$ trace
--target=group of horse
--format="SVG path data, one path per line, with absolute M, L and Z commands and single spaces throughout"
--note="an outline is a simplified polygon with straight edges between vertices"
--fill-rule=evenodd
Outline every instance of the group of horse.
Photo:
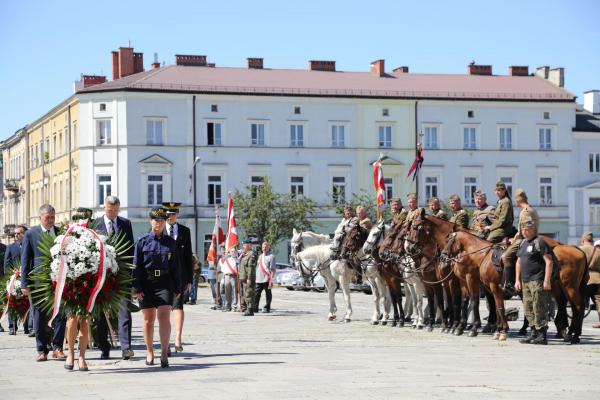
M 380 220 L 368 231 L 357 224 L 346 226 L 339 253 L 334 255 L 329 237 L 311 232 L 294 232 L 291 242 L 291 262 L 308 283 L 319 273 L 325 278 L 330 304 L 328 320 L 336 320 L 335 291 L 341 287 L 347 308 L 343 321 L 350 322 L 352 315 L 352 306 L 350 298 L 350 283 L 355 273 L 359 272 L 372 288 L 374 311 L 370 323 L 404 327 L 405 319 L 402 296 L 410 297 L 415 315 L 413 327 L 433 331 L 437 320 L 441 320 L 441 331 L 461 336 L 468 329 L 468 336 L 474 337 L 481 333 L 492 333 L 495 340 L 507 340 L 509 328 L 504 306 L 503 273 L 492 260 L 497 245 L 480 238 L 473 232 L 448 221 L 426 214 L 424 209 L 406 226 L 396 224 L 391 226 Z M 584 316 L 584 295 L 587 279 L 587 262 L 585 254 L 576 246 L 562 244 L 550 238 L 542 237 L 550 246 L 558 263 L 558 269 L 552 278 L 552 294 L 557 304 L 557 312 L 554 318 L 558 336 L 571 344 L 579 343 Z M 486 325 L 482 329 L 479 308 L 480 292 L 484 292 L 489 311 Z M 568 304 L 572 310 L 570 324 L 567 312 Z M 427 300 L 426 312 L 423 306 L 424 296 Z M 527 329 L 525 324 L 520 331 Z M 468 325 L 471 312 L 472 318 Z

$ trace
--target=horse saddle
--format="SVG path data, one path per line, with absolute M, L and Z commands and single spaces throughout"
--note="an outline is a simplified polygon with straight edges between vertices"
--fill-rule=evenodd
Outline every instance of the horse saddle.
M 492 252 L 492 263 L 498 272 L 502 272 L 503 268 L 502 261 L 502 256 L 507 247 L 506 245 L 502 244 L 498 244 L 493 247 Z

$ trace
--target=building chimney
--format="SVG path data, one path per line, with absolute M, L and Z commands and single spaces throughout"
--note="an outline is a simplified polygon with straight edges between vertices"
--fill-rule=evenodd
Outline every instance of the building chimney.
M 536 70 L 535 75 L 543 79 L 548 79 L 549 71 L 549 66 L 543 66 L 536 68 Z
M 175 55 L 175 61 L 176 65 L 185 66 L 203 66 L 203 67 L 207 66 L 207 56 L 203 55 Z
M 143 59 L 143 53 L 133 53 L 134 69 L 134 73 L 144 72 Z
M 247 58 L 247 68 L 250 69 L 263 69 L 263 58 Z
M 215 68 L 216 66 L 216 64 L 214 63 L 207 63 L 207 67 L 211 68 Z
M 557 86 L 563 88 L 564 86 L 564 68 L 554 68 L 549 70 L 548 77 L 548 81 Z
M 600 90 L 592 90 L 584 92 L 584 109 L 589 112 L 593 114 L 600 114 Z
M 398 67 L 392 70 L 393 74 L 398 74 L 409 73 L 409 67 L 407 66 L 400 66 L 402 67 Z
M 310 70 L 315 71 L 324 71 L 335 72 L 336 70 L 336 62 L 334 61 L 312 60 L 310 60 L 309 63 Z
M 128 48 L 120 47 L 118 51 L 119 72 L 119 78 L 125 77 L 130 75 L 134 73 L 135 69 L 134 68 L 134 55 L 133 48 L 127 47 Z
M 471 75 L 482 75 L 491 76 L 492 74 L 492 66 L 490 65 L 477 65 L 473 60 L 468 66 L 468 74 Z
M 374 61 L 370 64 L 370 69 L 371 73 L 377 76 L 381 77 L 385 76 L 385 62 L 382 58 L 378 60 Z
M 527 76 L 529 75 L 529 71 L 528 66 L 509 66 L 509 71 L 508 71 L 510 76 Z
M 120 79 L 119 60 L 119 53 L 116 51 L 112 51 L 112 72 L 113 70 L 112 79 L 115 80 Z
M 106 76 L 92 75 L 83 75 L 82 78 L 83 84 L 83 88 L 85 88 L 107 82 L 107 80 Z

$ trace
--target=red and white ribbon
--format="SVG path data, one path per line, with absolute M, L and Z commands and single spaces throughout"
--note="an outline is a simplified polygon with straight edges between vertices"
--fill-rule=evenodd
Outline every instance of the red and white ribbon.
M 7 313 L 10 306 L 10 301 L 11 295 L 14 289 L 15 282 L 17 277 L 17 271 L 15 271 L 15 272 L 12 276 L 9 283 L 7 303 L 0 318 L 0 321 L 4 319 Z

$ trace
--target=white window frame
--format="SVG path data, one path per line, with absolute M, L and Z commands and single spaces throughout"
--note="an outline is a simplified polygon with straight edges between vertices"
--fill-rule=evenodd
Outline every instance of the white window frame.
M 96 181 L 97 195 L 98 205 L 103 205 L 105 198 L 113 193 L 112 186 L 113 185 L 112 180 L 112 175 L 109 173 L 103 173 L 105 172 L 96 174 Z M 105 177 L 111 178 L 109 180 L 100 179 Z
M 384 177 L 384 182 L 386 194 L 386 202 L 389 203 L 394 196 L 395 190 L 394 180 L 395 181 L 394 177 Z
M 473 196 L 476 191 L 479 190 L 480 184 L 478 177 L 473 175 L 467 175 L 463 177 L 463 200 L 464 204 L 469 205 L 474 205 L 474 200 Z M 475 182 L 466 182 L 467 179 L 473 179 Z M 469 193 L 467 193 L 467 188 L 469 188 Z
M 346 176 L 342 175 L 335 175 L 331 177 L 331 186 L 332 200 L 334 205 L 338 205 L 343 204 L 347 201 L 348 191 L 348 181 Z M 343 187 L 344 190 L 343 197 L 341 200 L 337 197 L 335 187 Z M 343 179 L 343 185 L 340 180 Z
M 516 127 L 515 125 L 505 124 L 499 124 L 497 127 L 498 149 L 502 151 L 510 151 L 515 149 Z M 511 138 L 509 147 L 503 146 L 502 139 L 502 130 L 507 130 L 505 129 L 510 129 Z
M 165 199 L 165 176 L 161 174 L 149 174 L 145 176 L 146 180 L 146 201 L 148 206 L 160 206 Z M 153 202 L 150 202 L 149 195 L 150 197 L 150 188 L 152 185 L 153 189 Z M 160 185 L 161 197 L 159 200 L 158 196 L 158 189 Z M 160 180 L 150 180 L 150 178 L 160 178 Z
M 304 147 L 306 140 L 306 122 L 300 121 L 288 121 L 287 128 L 289 135 L 289 147 Z M 302 127 L 302 139 L 298 141 L 298 134 L 297 127 Z M 296 134 L 295 141 L 292 134 L 292 128 L 295 127 L 295 136 Z
M 140 168 L 140 176 L 139 183 L 140 193 L 142 198 L 141 205 L 145 207 L 149 207 L 148 200 L 148 176 L 159 175 L 163 177 L 163 200 L 168 201 L 168 199 L 172 198 L 172 190 L 173 192 L 172 183 L 173 179 L 172 168 L 172 164 L 167 162 L 158 162 L 150 160 L 151 161 L 146 161 L 139 164 Z
M 378 148 L 390 148 L 392 147 L 394 127 L 392 124 L 378 124 L 377 128 L 377 132 Z
M 112 119 L 96 119 L 96 144 L 99 146 L 112 145 Z M 107 123 L 109 127 L 107 137 L 103 139 L 101 130 L 102 130 L 101 124 Z
M 306 195 L 305 184 L 305 179 L 304 175 L 299 174 L 297 175 L 293 175 L 289 177 L 289 182 L 290 194 L 293 198 L 300 199 L 305 197 Z M 294 182 L 294 180 L 299 178 L 303 180 L 300 182 Z M 301 193 L 299 193 L 298 187 L 299 189 L 301 186 Z
M 250 137 L 250 147 L 266 147 L 268 142 L 267 138 L 268 136 L 268 121 L 264 120 L 249 120 L 248 130 Z M 252 125 L 263 125 L 263 139 L 261 144 L 260 137 L 260 133 L 257 129 L 257 134 L 256 143 L 252 136 Z
M 224 145 L 224 141 L 225 121 L 221 119 L 206 119 L 204 124 L 206 143 L 207 147 L 219 147 Z M 208 123 L 213 123 L 213 144 L 209 144 L 208 137 Z M 216 129 L 215 131 L 214 127 L 218 123 L 220 126 L 219 139 L 218 144 L 215 139 L 217 136 L 215 135 Z
M 349 129 L 349 124 L 345 122 L 337 121 L 329 121 L 329 127 L 328 134 L 330 146 L 333 148 L 344 148 L 348 147 Z M 343 127 L 343 141 L 340 141 L 339 136 L 339 127 Z M 336 138 L 334 141 L 334 127 L 336 127 Z
M 554 176 L 545 174 L 538 177 L 538 188 L 539 204 L 542 206 L 551 206 L 555 204 L 555 200 L 554 199 L 556 192 L 554 189 L 555 185 Z M 550 179 L 550 185 L 546 182 L 542 182 L 542 179 Z M 550 194 L 550 199 L 548 199 L 548 187 Z
M 512 182 L 510 184 L 513 192 L 509 192 L 511 197 L 512 198 L 518 185 L 517 179 L 518 177 L 518 167 L 504 166 L 506 167 L 498 167 L 496 173 L 496 180 L 505 182 L 504 178 L 511 178 Z M 508 183 L 507 188 L 508 190 Z
M 207 178 L 207 205 L 213 206 L 223 204 L 224 196 L 224 189 L 223 185 L 224 179 L 223 175 L 215 173 L 216 174 L 208 174 L 206 180 Z M 211 185 L 213 188 L 213 194 L 214 199 L 211 199 L 210 191 Z M 211 181 L 211 177 L 218 177 L 220 181 Z M 220 189 L 220 197 L 217 197 L 217 187 L 221 188 Z
M 441 148 L 441 124 L 425 123 L 422 128 L 423 130 L 423 148 L 427 150 L 436 150 Z M 436 133 L 436 141 L 435 146 L 430 146 L 431 143 L 428 143 L 427 139 L 427 131 L 428 129 L 431 133 L 431 129 L 435 129 Z
M 461 127 L 461 136 L 463 144 L 462 148 L 465 150 L 470 151 L 479 150 L 481 141 L 480 140 L 480 129 L 479 125 L 469 124 L 463 124 Z M 464 139 L 465 129 L 474 129 L 475 133 L 475 140 L 474 147 L 467 147 L 467 144 Z M 469 142 L 471 138 L 469 135 Z M 469 134 L 471 133 L 470 131 Z
M 163 146 L 166 144 L 167 132 L 167 119 L 163 117 L 144 117 L 144 129 L 146 140 L 146 145 L 153 146 Z M 151 141 L 148 135 L 148 130 L 149 124 L 156 124 L 158 123 L 162 124 L 162 130 L 161 135 L 158 141 L 156 139 L 156 131 L 153 132 L 154 137 Z M 153 130 L 155 129 L 155 125 L 154 126 Z
M 547 125 L 538 125 L 536 131 L 537 135 L 536 135 L 538 142 L 538 149 L 542 151 L 549 151 L 554 150 L 555 146 L 555 127 Z M 550 132 L 550 140 L 549 147 L 546 141 L 547 137 L 546 136 L 548 129 Z M 540 136 L 541 130 L 545 130 L 544 135 L 544 141 L 540 141 Z
M 594 174 L 600 174 L 600 152 L 591 152 L 589 153 L 588 154 L 588 169 L 589 173 Z
M 474 186 L 475 190 L 471 191 L 474 193 L 474 191 L 481 189 L 482 181 L 482 171 L 480 167 L 463 167 L 462 172 L 462 179 L 461 183 L 462 191 L 462 197 L 463 204 L 468 205 L 474 205 L 474 200 L 472 195 L 468 196 L 466 194 L 466 188 L 467 184 Z M 467 183 L 465 178 L 475 178 L 475 183 Z
M 597 230 L 600 225 L 600 202 L 598 204 L 592 204 L 591 202 L 596 199 L 600 200 L 600 196 L 588 196 L 586 204 L 588 208 L 587 217 L 587 227 L 595 227 Z

